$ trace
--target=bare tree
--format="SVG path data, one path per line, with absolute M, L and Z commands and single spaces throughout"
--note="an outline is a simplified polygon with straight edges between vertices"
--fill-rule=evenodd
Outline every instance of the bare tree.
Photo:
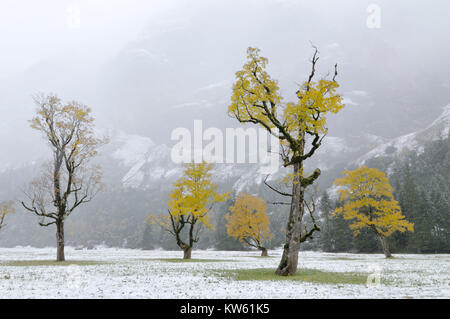
M 22 202 L 23 207 L 28 211 L 40 217 L 38 224 L 45 227 L 56 224 L 57 261 L 65 261 L 64 244 L 65 246 L 64 227 L 66 219 L 81 205 L 90 201 L 102 188 L 101 179 L 102 175 L 99 166 L 90 165 L 90 160 L 97 155 L 98 148 L 106 143 L 106 139 L 95 137 L 93 132 L 94 120 L 90 115 L 91 109 L 81 103 L 74 101 L 65 104 L 55 95 L 51 94 L 47 96 L 41 95 L 33 97 L 37 107 L 37 114 L 30 122 L 32 128 L 40 131 L 48 142 L 53 156 L 52 160 L 45 165 L 42 175 L 31 183 L 25 194 L 28 198 L 27 203 Z

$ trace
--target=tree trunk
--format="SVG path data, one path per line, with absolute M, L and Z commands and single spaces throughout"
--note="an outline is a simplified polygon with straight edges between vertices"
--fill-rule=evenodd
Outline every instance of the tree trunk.
M 188 247 L 183 250 L 184 251 L 184 255 L 183 259 L 191 259 L 192 247 Z
M 391 258 L 392 256 L 391 252 L 390 251 L 388 242 L 386 237 L 381 235 L 378 236 L 378 237 L 380 241 L 383 251 L 384 254 L 386 258 Z
M 65 250 L 64 241 L 64 222 L 62 221 L 56 223 L 57 229 L 56 235 L 57 243 L 57 261 L 65 261 L 65 257 L 64 248 Z
M 292 195 L 290 211 L 287 227 L 286 240 L 283 251 L 282 258 L 275 274 L 283 276 L 293 275 L 297 272 L 298 262 L 298 257 L 300 246 L 302 220 L 304 209 L 304 205 L 303 201 L 304 197 L 304 190 L 301 184 L 301 179 L 299 175 L 301 171 L 301 163 L 294 163 L 294 175 L 292 191 Z
M 268 257 L 268 252 L 267 248 L 263 247 L 259 247 L 259 248 L 261 251 L 261 257 Z

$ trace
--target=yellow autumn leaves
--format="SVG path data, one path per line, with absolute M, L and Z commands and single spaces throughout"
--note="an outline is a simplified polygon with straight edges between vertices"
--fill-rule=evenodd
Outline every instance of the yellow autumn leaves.
M 34 118 L 30 122 L 31 127 L 43 133 L 53 146 L 65 151 L 73 157 L 77 156 L 81 160 L 97 155 L 97 147 L 107 142 L 107 139 L 100 139 L 95 137 L 92 128 L 92 124 L 94 119 L 91 115 L 91 108 L 76 101 L 69 102 L 64 104 L 58 96 L 52 94 L 47 96 L 37 95 L 34 98 L 39 107 Z
M 168 214 L 159 215 L 151 214 L 148 218 L 149 224 L 157 224 L 170 233 L 175 237 L 179 246 L 191 248 L 198 239 L 192 232 L 200 227 L 213 228 L 210 222 L 210 211 L 214 203 L 221 202 L 229 198 L 229 193 L 218 193 L 216 184 L 212 182 L 212 164 L 204 163 L 191 163 L 185 165 L 183 176 L 174 183 L 174 188 L 169 195 L 168 206 Z M 230 213 L 226 215 L 228 235 L 238 239 L 243 243 L 259 249 L 266 250 L 262 245 L 264 241 L 272 238 L 269 228 L 269 219 L 266 213 L 267 207 L 265 201 L 258 197 L 242 193 L 236 199 L 234 206 L 230 207 Z M 185 242 L 181 232 L 187 225 L 188 229 L 189 240 Z
M 170 214 L 175 222 L 180 222 L 188 221 L 189 223 L 193 222 L 199 225 L 209 228 L 214 228 L 210 223 L 209 212 L 212 206 L 216 202 L 221 202 L 225 200 L 229 197 L 229 193 L 217 193 L 218 186 L 212 180 L 212 176 L 211 172 L 213 165 L 209 163 L 190 163 L 185 165 L 183 176 L 174 183 L 174 188 L 169 195 L 168 206 Z M 170 229 L 172 220 L 166 215 L 160 216 L 152 214 L 148 219 L 149 223 L 154 224 L 160 224 L 163 228 Z
M 302 139 L 302 132 L 322 134 L 327 133 L 325 116 L 329 113 L 338 113 L 344 106 L 342 97 L 335 92 L 339 86 L 334 80 L 321 79 L 315 82 L 303 82 L 297 93 L 298 101 L 288 103 L 282 107 L 282 118 L 277 120 L 278 108 L 282 106 L 282 98 L 279 92 L 278 82 L 270 77 L 266 69 L 268 59 L 259 55 L 260 49 L 249 47 L 247 51 L 247 62 L 240 71 L 236 72 L 236 80 L 233 86 L 232 102 L 228 109 L 228 113 L 242 122 L 260 123 L 263 127 L 273 129 L 275 121 L 286 128 L 286 134 Z
M 234 205 L 230 207 L 230 213 L 226 215 L 227 225 L 227 232 L 229 236 L 238 239 L 243 243 L 248 245 L 257 247 L 261 246 L 263 242 L 272 238 L 273 236 L 269 229 L 269 219 L 267 213 L 266 215 L 267 206 L 265 202 L 262 198 L 244 193 L 240 193 L 237 198 Z
M 14 209 L 12 206 L 12 202 L 8 202 L 0 202 L 0 229 L 4 226 L 4 222 L 7 215 L 11 213 L 14 213 Z
M 206 163 L 192 163 L 186 164 L 183 177 L 174 183 L 174 189 L 169 195 L 168 207 L 172 215 L 177 218 L 190 215 L 194 218 L 201 224 L 208 227 L 212 227 L 209 221 L 209 212 L 213 203 L 218 202 L 222 202 L 228 198 L 228 193 L 217 193 L 217 184 L 213 183 L 211 171 L 214 165 Z
M 291 102 L 286 104 L 284 111 L 284 116 L 288 128 L 290 132 L 301 131 L 322 134 L 327 134 L 325 115 L 330 112 L 335 113 L 339 112 L 344 106 L 341 96 L 336 93 L 336 90 L 339 86 L 337 82 L 324 79 L 310 83 L 304 82 L 297 93 L 299 100 L 295 103 Z
M 413 224 L 407 221 L 402 213 L 398 203 L 393 196 L 393 190 L 385 173 L 373 168 L 363 166 L 353 171 L 343 171 L 343 177 L 335 180 L 334 185 L 338 186 L 339 199 L 344 205 L 336 209 L 335 213 L 340 214 L 347 220 L 353 221 L 350 227 L 354 232 L 355 237 L 359 234 L 361 229 L 366 228 L 371 228 L 378 234 L 387 237 L 397 231 L 402 232 L 409 231 L 413 232 Z
M 267 127 L 273 127 L 273 125 L 267 117 L 266 108 L 274 109 L 280 103 L 282 98 L 279 94 L 279 87 L 277 81 L 271 78 L 267 71 L 265 71 L 268 59 L 259 56 L 260 49 L 249 47 L 247 51 L 248 62 L 244 65 L 242 70 L 236 72 L 236 81 L 233 86 L 233 93 L 231 97 L 231 104 L 228 111 L 230 114 L 245 121 L 251 121 L 256 119 L 262 121 Z

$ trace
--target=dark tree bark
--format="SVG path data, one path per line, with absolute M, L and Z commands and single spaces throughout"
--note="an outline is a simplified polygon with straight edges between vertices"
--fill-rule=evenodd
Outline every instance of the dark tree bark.
M 261 257 L 268 257 L 268 252 L 267 248 L 263 247 L 258 248 L 261 250 Z
M 253 237 L 246 237 L 241 239 L 250 247 L 256 248 L 257 249 L 261 251 L 261 257 L 267 257 L 268 255 L 268 251 L 266 247 L 262 246 L 262 245 L 261 241 L 257 238 Z
M 276 272 L 277 275 L 284 276 L 294 275 L 297 271 L 298 263 L 298 256 L 300 248 L 300 244 L 309 238 L 312 239 L 314 231 L 320 231 L 320 228 L 317 224 L 314 215 L 316 207 L 314 198 L 309 206 L 305 200 L 305 190 L 307 186 L 311 185 L 320 174 L 320 170 L 316 169 L 312 175 L 307 178 L 302 177 L 299 173 L 302 169 L 302 162 L 294 163 L 294 178 L 292 188 L 292 195 L 286 235 L 286 242 L 283 248 L 283 252 L 281 260 Z M 305 210 L 309 212 L 313 225 L 308 231 L 303 223 L 303 217 Z
M 191 259 L 192 251 L 192 247 L 186 247 L 184 250 L 184 254 L 183 259 Z
M 182 251 L 183 251 L 184 255 L 183 254 L 183 259 L 191 259 L 192 252 L 193 248 L 193 242 L 192 244 L 188 244 L 184 242 L 181 238 L 181 231 L 184 227 L 184 226 L 180 228 L 179 231 L 175 233 L 176 235 L 177 244 Z M 191 242 L 191 240 L 188 241 Z
M 300 178 L 298 174 L 301 167 L 301 163 L 296 163 L 294 166 L 294 175 L 295 173 L 292 189 L 292 194 L 290 210 L 286 231 L 286 239 L 280 263 L 276 271 L 276 275 L 286 276 L 296 274 L 298 263 L 298 255 L 300 247 L 301 233 L 301 228 L 304 209 L 304 190 L 301 185 Z
M 4 225 L 4 223 L 3 225 L 4 221 L 5 215 L 0 215 L 0 231 Z
M 382 249 L 383 252 L 386 258 L 391 258 L 392 256 L 387 239 L 388 238 L 378 231 L 376 227 L 372 225 L 371 228 L 377 237 L 380 242 Z M 373 209 L 369 208 L 369 220 L 372 220 L 372 210 Z
M 64 105 L 58 97 L 51 95 L 35 97 L 35 101 L 38 106 L 37 115 L 31 122 L 31 127 L 40 131 L 48 141 L 52 151 L 53 159 L 40 178 L 30 183 L 30 191 L 25 193 L 29 200 L 28 204 L 22 201 L 22 205 L 26 210 L 35 214 L 40 218 L 39 225 L 45 227 L 55 224 L 56 228 L 57 261 L 65 261 L 65 246 L 64 225 L 65 221 L 73 212 L 79 206 L 90 201 L 101 189 L 101 173 L 97 167 L 88 167 L 89 160 L 97 154 L 97 149 L 107 141 L 93 136 L 93 118 L 89 117 L 90 109 L 86 106 L 74 101 Z
M 58 221 L 56 225 L 57 227 L 56 237 L 57 241 L 57 261 L 65 261 L 65 247 L 64 228 L 64 222 L 62 221 L 59 222 Z
M 382 235 L 379 235 L 377 236 L 381 244 L 383 252 L 386 258 L 391 258 L 392 256 L 392 254 L 391 254 L 388 241 L 386 237 Z
M 4 228 L 4 220 L 6 216 L 7 215 L 0 212 L 0 230 L 1 230 L 3 226 Z
M 166 229 L 169 233 L 175 237 L 177 244 L 184 254 L 182 259 L 191 259 L 192 252 L 194 244 L 199 240 L 197 235 L 193 232 L 196 224 L 198 220 L 191 215 L 185 218 L 185 216 L 181 216 L 178 218 L 174 217 L 169 209 L 170 225 L 170 229 Z M 186 225 L 189 225 L 189 232 L 188 242 L 183 241 L 181 233 Z

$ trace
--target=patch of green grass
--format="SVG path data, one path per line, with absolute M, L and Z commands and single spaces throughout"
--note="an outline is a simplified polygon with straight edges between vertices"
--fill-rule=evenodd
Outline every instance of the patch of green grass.
M 73 265 L 80 266 L 86 266 L 95 265 L 106 264 L 105 262 L 93 261 L 68 260 L 62 262 L 58 262 L 54 260 L 19 260 L 15 261 L 4 261 L 0 262 L 0 266 L 26 267 L 31 266 L 69 266 Z
M 261 281 L 293 281 L 308 282 L 324 284 L 366 284 L 367 280 L 367 274 L 348 272 L 329 272 L 312 269 L 301 269 L 293 276 L 279 276 L 275 274 L 275 270 L 273 269 L 259 268 L 261 269 L 246 269 L 224 270 L 220 271 L 219 275 L 222 276 L 231 278 L 240 281 L 254 281 L 252 280 Z
M 345 261 L 353 261 L 358 260 L 357 258 L 341 257 L 333 257 L 329 258 L 326 258 L 330 260 Z
M 170 258 L 166 259 L 146 259 L 149 260 L 160 261 L 176 263 L 198 263 L 217 262 L 229 262 L 230 260 L 210 259 L 191 259 L 173 258 Z

